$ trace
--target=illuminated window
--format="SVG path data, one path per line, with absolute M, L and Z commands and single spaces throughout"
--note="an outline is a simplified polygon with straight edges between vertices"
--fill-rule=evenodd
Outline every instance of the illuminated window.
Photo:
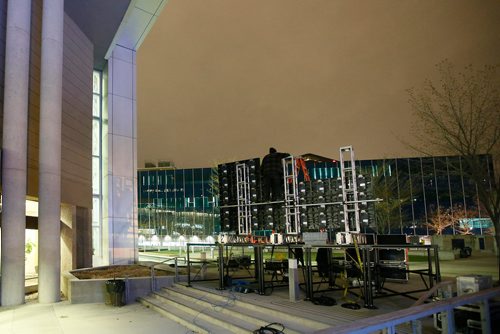
M 92 138 L 93 145 L 92 146 L 92 154 L 95 158 L 100 156 L 100 136 L 101 134 L 100 119 L 94 117 L 93 121 Z
M 101 182 L 100 175 L 100 163 L 101 161 L 99 157 L 92 156 L 92 186 L 93 196 L 98 197 L 99 197 L 100 191 L 100 186 Z M 95 209 L 97 208 L 93 207 L 95 211 Z
M 101 185 L 102 169 L 102 147 L 101 143 L 102 129 L 102 72 L 98 71 L 93 71 L 93 96 L 92 113 L 93 117 L 92 130 L 92 194 L 93 198 L 92 219 L 92 235 L 94 256 L 102 256 L 102 216 L 101 212 L 102 202 L 102 189 Z

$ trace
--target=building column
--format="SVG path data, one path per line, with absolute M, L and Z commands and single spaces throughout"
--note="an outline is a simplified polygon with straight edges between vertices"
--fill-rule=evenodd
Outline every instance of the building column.
M 25 287 L 25 230 L 26 220 L 25 216 L 26 204 L 27 164 L 27 137 L 30 41 L 31 9 L 31 0 L 17 0 L 8 2 L 6 38 L 5 79 L 4 98 L 2 164 L 2 195 L 3 199 L 2 208 L 1 259 L 1 306 L 18 305 L 24 303 Z
M 61 231 L 61 133 L 62 101 L 63 42 L 64 10 L 64 0 L 43 0 L 41 56 L 40 112 L 39 186 L 39 302 L 44 303 L 56 302 L 60 300 L 61 261 L 61 243 L 60 239 Z
M 103 168 L 103 235 L 104 261 L 113 264 L 126 264 L 133 263 L 138 260 L 137 235 L 137 185 L 136 162 L 137 158 L 136 149 L 137 145 L 136 128 L 136 51 L 116 44 L 108 60 L 107 79 L 107 94 L 103 96 L 108 105 L 103 111 L 103 160 L 105 164 Z

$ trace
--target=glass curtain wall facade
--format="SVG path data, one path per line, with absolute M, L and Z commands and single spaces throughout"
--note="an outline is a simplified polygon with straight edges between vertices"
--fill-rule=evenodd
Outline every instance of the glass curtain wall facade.
M 216 176 L 211 168 L 182 169 L 164 168 L 148 168 L 138 170 L 138 182 L 139 202 L 138 209 L 139 233 L 147 238 L 155 235 L 161 237 L 169 236 L 173 238 L 177 236 L 209 236 L 219 231 L 220 221 L 218 206 L 217 186 L 214 182 Z
M 102 72 L 98 71 L 93 71 L 93 105 L 92 109 L 93 113 L 92 136 L 92 194 L 93 198 L 92 217 L 92 233 L 93 247 L 94 263 L 96 263 L 95 259 L 102 257 L 102 181 L 102 147 L 101 143 L 102 133 Z
M 362 160 L 356 161 L 357 169 L 368 180 L 367 197 L 382 199 L 370 213 L 370 228 L 379 233 L 430 235 L 434 233 L 427 223 L 441 210 L 463 210 L 469 215 L 479 218 L 485 218 L 479 204 L 476 185 L 467 175 L 462 158 L 457 156 L 443 156 L 441 157 L 426 157 Z M 220 231 L 220 217 L 218 207 L 218 190 L 216 169 L 207 168 L 193 169 L 173 169 L 151 168 L 138 171 L 139 191 L 139 226 L 143 235 L 157 235 L 161 236 L 190 235 L 206 236 Z M 326 162 L 307 161 L 306 164 L 311 180 L 340 178 L 340 165 L 338 161 Z M 490 178 L 494 177 L 491 157 L 484 154 L 481 158 Z M 485 224 L 481 224 L 474 229 L 473 233 L 480 234 L 488 232 L 491 224 L 486 220 Z M 451 226 L 444 233 L 460 233 Z M 299 172 L 299 181 L 303 181 L 303 175 Z
M 400 233 L 426 235 L 434 233 L 426 223 L 441 210 L 463 210 L 466 215 L 483 218 L 485 213 L 481 211 L 481 207 L 478 201 L 477 188 L 475 182 L 469 178 L 461 157 L 457 156 L 442 156 L 438 157 L 427 157 L 362 160 L 356 161 L 358 172 L 367 177 L 370 183 L 368 197 L 384 199 L 379 205 L 386 208 L 373 217 L 371 227 L 375 229 L 383 225 L 383 233 Z M 340 177 L 340 167 L 338 162 L 326 162 L 316 163 L 309 160 L 306 164 L 312 180 Z M 484 182 L 489 183 L 494 177 L 492 160 L 489 155 L 480 156 L 483 166 L 490 178 Z M 475 227 L 474 233 L 484 234 L 491 226 L 487 219 L 483 223 Z M 460 233 L 451 226 L 443 233 Z
M 393 178 L 398 180 L 394 194 L 398 204 L 397 209 L 399 218 L 392 221 L 391 231 L 409 234 L 432 234 L 427 223 L 435 216 L 442 212 L 454 212 L 463 211 L 464 217 L 485 218 L 478 200 L 477 187 L 474 181 L 465 175 L 471 175 L 465 169 L 462 158 L 458 156 L 444 156 L 439 157 L 388 159 L 381 162 L 388 179 Z M 490 180 L 494 178 L 492 161 L 490 156 L 485 155 L 481 157 L 483 167 L 488 173 Z M 488 232 L 492 226 L 491 221 L 486 219 L 486 223 L 476 226 L 474 233 L 481 234 Z M 366 161 L 360 163 L 362 171 L 370 172 L 371 167 Z M 452 234 L 463 233 L 451 226 L 443 232 Z M 380 166 L 381 160 L 375 160 L 370 163 Z

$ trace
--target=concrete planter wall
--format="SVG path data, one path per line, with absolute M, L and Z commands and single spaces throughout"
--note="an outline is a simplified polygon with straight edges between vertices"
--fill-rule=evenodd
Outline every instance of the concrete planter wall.
M 111 278 L 99 279 L 79 279 L 69 272 L 63 274 L 61 287 L 62 291 L 72 304 L 85 303 L 105 303 L 106 299 L 106 293 L 105 282 Z M 152 292 L 152 284 L 151 277 L 125 278 L 116 277 L 116 279 L 122 279 L 126 281 L 125 294 L 125 303 L 130 303 L 135 301 L 137 297 L 146 296 Z M 155 290 L 174 285 L 175 276 L 156 276 L 154 283 Z M 179 281 L 186 281 L 188 276 L 179 276 Z
M 440 259 L 444 260 L 448 260 L 455 259 L 459 257 L 459 251 L 453 250 L 452 247 L 452 240 L 457 239 L 463 239 L 466 247 L 470 247 L 473 251 L 472 253 L 477 252 L 485 252 L 496 253 L 497 249 L 494 238 L 493 236 L 485 235 L 481 236 L 471 235 L 433 235 L 431 240 L 433 245 L 439 245 L 439 253 Z M 482 250 L 480 244 L 484 246 Z M 484 239 L 481 242 L 480 239 Z

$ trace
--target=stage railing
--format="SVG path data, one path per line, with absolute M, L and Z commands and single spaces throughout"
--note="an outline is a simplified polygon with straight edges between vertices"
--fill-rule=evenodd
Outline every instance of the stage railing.
M 442 319 L 446 320 L 442 324 L 443 333 L 456 333 L 456 329 L 454 315 L 454 309 L 461 306 L 472 304 L 483 304 L 485 312 L 482 316 L 482 334 L 491 334 L 491 321 L 489 309 L 489 299 L 500 297 L 500 288 L 498 287 L 469 294 L 463 295 L 431 303 L 412 307 L 381 315 L 363 319 L 356 320 L 356 322 L 348 323 L 328 328 L 314 332 L 316 334 L 364 334 L 382 331 L 385 333 L 396 333 L 396 326 L 408 323 L 414 323 L 420 319 L 439 313 L 446 314 Z M 413 331 L 418 333 L 418 330 Z

